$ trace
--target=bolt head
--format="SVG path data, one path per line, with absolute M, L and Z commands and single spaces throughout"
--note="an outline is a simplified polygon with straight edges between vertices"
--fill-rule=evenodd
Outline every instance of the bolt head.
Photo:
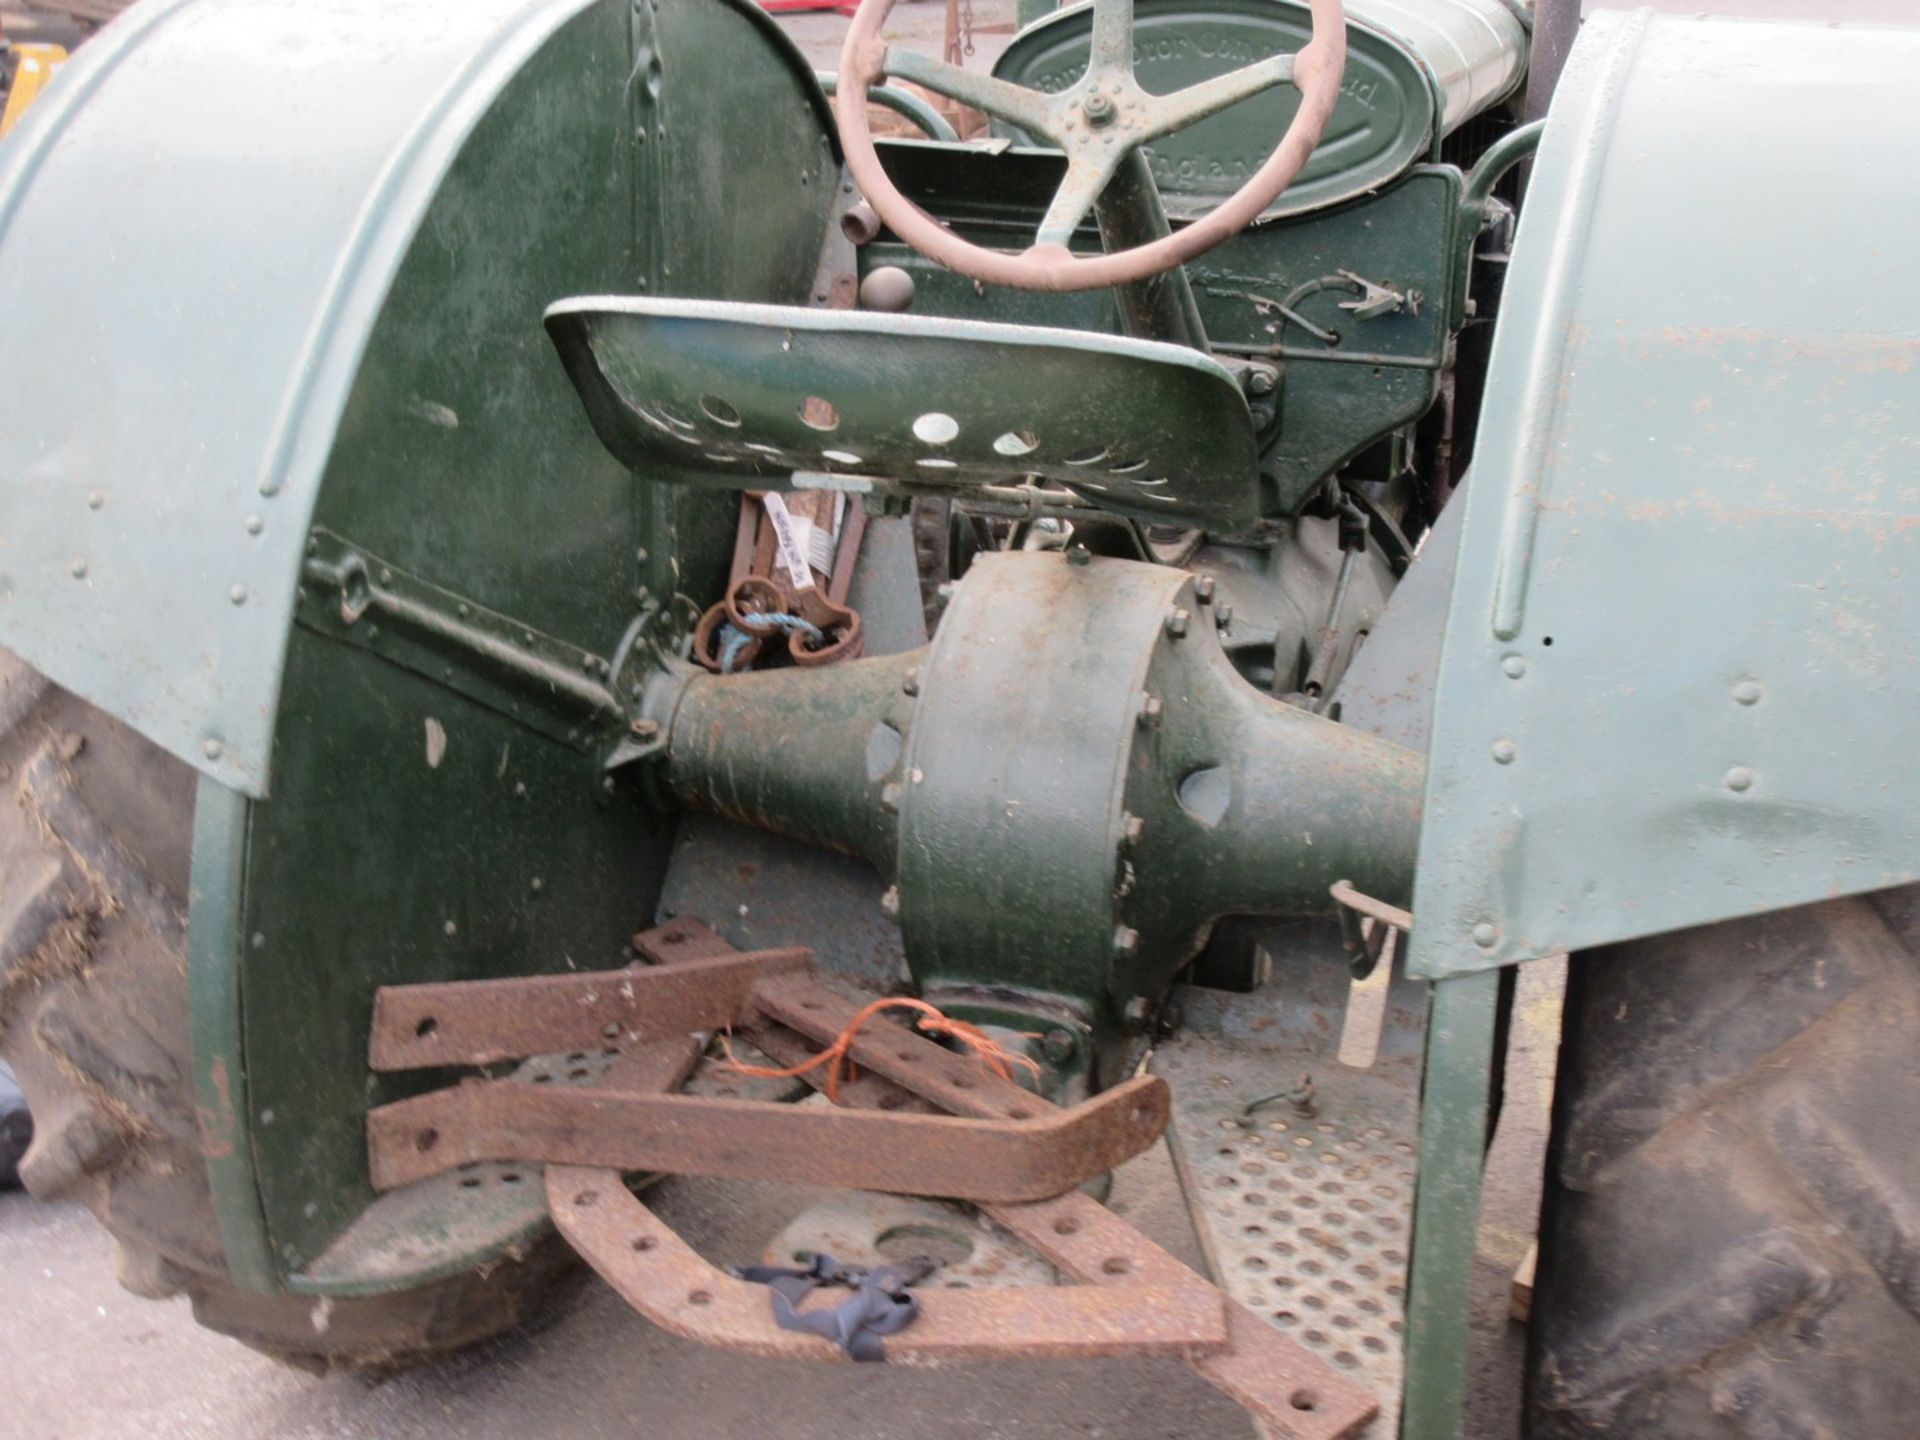
M 1754 772 L 1750 768 L 1743 766 L 1735 766 L 1728 770 L 1724 778 L 1724 783 L 1728 789 L 1737 793 L 1743 793 L 1752 788 L 1755 780 Z
M 1502 662 L 1502 671 L 1508 678 L 1517 679 L 1523 677 L 1527 670 L 1527 664 L 1525 658 L 1516 654 L 1506 656 Z
M 919 695 L 920 689 L 920 677 L 918 667 L 907 669 L 902 680 L 902 687 L 903 693 L 910 697 Z
M 1130 1030 L 1138 1031 L 1144 1029 L 1152 1012 L 1152 1008 L 1148 1000 L 1142 996 L 1137 996 L 1128 1001 L 1123 1011 L 1123 1021 Z
M 1191 612 L 1182 607 L 1177 607 L 1168 613 L 1165 620 L 1165 630 L 1169 636 L 1176 639 L 1184 637 L 1188 632 Z
M 1250 367 L 1246 373 L 1246 389 L 1250 395 L 1265 396 L 1273 393 L 1277 385 L 1277 375 L 1269 367 Z
M 1193 582 L 1193 593 L 1197 602 L 1204 605 L 1212 601 L 1216 591 L 1216 578 L 1207 574 L 1195 575 Z
M 1130 848 L 1138 846 L 1142 841 L 1146 828 L 1146 820 L 1139 815 L 1125 814 L 1123 821 L 1123 836 L 1125 845 Z
M 1066 559 L 1069 564 L 1078 567 L 1084 567 L 1090 564 L 1092 557 L 1090 550 L 1084 544 L 1076 543 L 1069 546 L 1066 552 Z
M 1497 927 L 1490 922 L 1483 921 L 1473 927 L 1471 936 L 1475 945 L 1482 949 L 1492 949 L 1500 937 Z
M 1140 728 L 1146 729 L 1156 727 L 1161 720 L 1164 710 L 1164 704 L 1160 697 L 1146 692 L 1142 697 L 1137 717 L 1137 723 Z
M 1087 96 L 1081 103 L 1081 111 L 1090 126 L 1103 127 L 1111 123 L 1115 117 L 1115 111 L 1111 99 L 1103 94 L 1096 92 Z
M 1074 1036 L 1068 1029 L 1057 1027 L 1047 1032 L 1042 1041 L 1043 1057 L 1052 1065 L 1063 1065 L 1073 1058 L 1079 1047 Z
M 898 886 L 889 886 L 880 899 L 880 908 L 882 912 L 888 919 L 898 921 L 901 911 L 901 900 Z
M 1511 739 L 1500 739 L 1491 746 L 1491 755 L 1495 762 L 1502 765 L 1511 764 L 1517 755 L 1517 747 Z
M 1215 618 L 1216 628 L 1222 632 L 1230 631 L 1233 615 L 1232 605 L 1227 604 L 1220 604 L 1215 611 Z
M 649 743 L 658 739 L 661 733 L 661 727 L 658 721 L 640 717 L 630 723 L 630 734 L 634 739 L 643 743 Z
M 1762 690 L 1759 682 L 1749 680 L 1738 683 L 1732 690 L 1732 697 L 1736 703 L 1745 706 L 1750 706 L 1758 703 L 1762 696 Z
M 882 786 L 879 803 L 883 811 L 888 814 L 898 814 L 903 791 L 901 786 L 895 782 L 890 782 Z
M 1113 934 L 1112 949 L 1115 957 L 1121 959 L 1130 959 L 1138 954 L 1140 943 L 1140 933 L 1134 928 L 1122 924 L 1116 926 Z

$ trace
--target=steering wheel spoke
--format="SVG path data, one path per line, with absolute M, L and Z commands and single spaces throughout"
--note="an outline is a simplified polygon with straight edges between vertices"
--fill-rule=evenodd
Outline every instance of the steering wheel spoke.
M 1061 125 L 1050 96 L 1009 82 L 980 71 L 973 71 L 913 51 L 891 48 L 885 52 L 884 72 L 895 79 L 907 81 L 1057 143 Z
M 1293 82 L 1296 57 L 1282 53 L 1154 99 L 1142 128 L 1142 139 L 1155 139 L 1180 130 L 1275 86 Z
M 1132 39 L 1133 25 L 1132 0 L 1093 0 L 1092 26 L 1088 76 L 1097 76 L 1103 71 L 1116 71 L 1131 76 L 1133 69 Z
M 1079 146 L 1069 149 L 1066 173 L 1051 202 L 1039 229 L 1036 244 L 1066 247 L 1074 231 L 1113 178 L 1131 147 L 1115 144 L 1096 147 Z

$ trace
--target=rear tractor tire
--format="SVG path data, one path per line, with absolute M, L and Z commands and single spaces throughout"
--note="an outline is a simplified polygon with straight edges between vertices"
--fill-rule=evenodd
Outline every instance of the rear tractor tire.
M 311 1370 L 393 1368 L 457 1349 L 523 1323 L 565 1262 L 565 1246 L 551 1237 L 528 1256 L 402 1293 L 331 1301 L 246 1290 L 228 1278 L 199 1141 L 189 1030 L 186 958 L 186 906 L 195 776 L 188 768 L 0 650 L 0 893 L 0 1054 L 13 1066 L 32 1112 L 35 1136 L 19 1166 L 23 1184 L 38 1200 L 86 1203 L 116 1238 L 120 1284 L 148 1299 L 187 1294 L 198 1322 L 291 1364 Z
M 1531 1440 L 1894 1440 L 1920 1431 L 1920 886 L 1746 919 L 1590 952 L 1572 961 L 1532 1324 L 1528 1409 Z

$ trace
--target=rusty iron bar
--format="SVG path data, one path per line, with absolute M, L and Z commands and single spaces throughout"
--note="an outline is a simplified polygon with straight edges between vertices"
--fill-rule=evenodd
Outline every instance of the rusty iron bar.
M 688 918 L 674 920 L 634 934 L 630 939 L 630 945 L 635 954 L 650 964 L 665 965 L 743 953 L 699 920 Z
M 1083 1192 L 1075 1191 L 1033 1204 L 983 1204 L 984 1213 L 1068 1275 L 1096 1286 L 1130 1283 L 1202 1286 L 1222 1298 L 1230 1341 L 1225 1349 L 1187 1360 L 1198 1373 L 1286 1440 L 1351 1440 L 1377 1415 L 1380 1406 L 1372 1393 L 1311 1354 L 1250 1309 L 1225 1296 L 1178 1259 Z M 838 1098 L 841 1106 L 911 1113 L 932 1107 L 933 1102 L 907 1090 L 875 1069 L 840 1084 Z M 740 1033 L 776 1062 L 790 1065 L 811 1052 L 808 1040 L 779 1023 L 748 1023 Z M 1002 1098 L 983 1086 L 987 1093 L 961 1092 L 967 1105 L 994 1103 Z
M 370 1068 L 380 1072 L 452 1065 L 481 1065 L 533 1055 L 631 1045 L 728 1026 L 744 1012 L 754 982 L 768 975 L 806 970 L 812 953 L 802 947 L 754 952 L 720 953 L 682 963 L 599 972 L 382 987 L 376 994 L 369 1048 Z
M 891 1363 L 924 1364 L 1003 1358 L 1079 1358 L 1122 1355 L 1165 1355 L 1188 1359 L 1218 1350 L 1228 1338 L 1224 1313 L 1218 1294 L 1184 1285 L 925 1291 L 915 1325 L 885 1340 L 886 1359 Z M 563 1236 L 628 1303 L 658 1326 L 685 1338 L 735 1351 L 772 1358 L 845 1360 L 845 1352 L 821 1338 L 778 1328 L 764 1287 L 734 1278 L 707 1262 L 622 1186 L 614 1171 L 555 1166 L 547 1171 L 548 1204 Z
M 787 1182 L 967 1199 L 1014 1201 L 1044 1198 L 1070 1189 L 1149 1147 L 1165 1128 L 1170 1107 L 1164 1083 L 1156 1077 L 1140 1077 L 1071 1108 L 1028 1121 L 966 1119 L 948 1115 L 892 1114 L 569 1086 L 538 1087 L 515 1080 L 471 1081 L 374 1108 L 366 1118 L 372 1184 L 383 1191 L 475 1162 L 513 1160 Z
M 1219 1296 L 1204 1288 L 1148 1285 L 1114 1289 L 981 1290 L 925 1293 L 918 1323 L 886 1341 L 886 1358 L 893 1363 L 924 1364 L 1009 1357 L 1076 1358 L 1122 1354 L 1167 1355 L 1190 1359 L 1221 1347 L 1227 1335 Z M 778 1328 L 764 1289 L 731 1277 L 704 1260 L 628 1191 L 618 1170 L 549 1165 L 545 1179 L 549 1207 L 564 1238 L 641 1314 L 675 1335 L 731 1350 L 770 1357 L 834 1361 L 847 1356 L 824 1339 Z M 616 1059 L 606 1078 L 630 1093 L 666 1092 L 679 1084 L 699 1046 L 683 1039 L 633 1047 Z M 699 934 L 683 932 L 685 949 L 718 940 L 699 926 Z M 649 954 L 651 943 L 658 931 L 636 938 L 636 947 Z
M 888 1189 L 841 1167 L 899 1160 L 898 1138 L 924 1128 L 931 1141 L 896 1168 L 903 1193 L 943 1193 L 926 1182 L 935 1172 L 965 1179 L 945 1193 L 974 1199 L 986 1172 L 962 1133 L 1057 1150 L 1057 1133 L 1099 1103 L 1134 1127 L 1123 1156 L 1091 1162 L 1084 1179 L 1145 1148 L 1166 1126 L 1167 1096 L 1161 1081 L 1135 1081 L 1067 1111 L 892 1021 L 880 1017 L 854 1039 L 850 1055 L 863 1072 L 841 1081 L 834 1110 L 669 1096 L 700 1053 L 686 1029 L 649 1043 L 627 1042 L 598 1089 L 540 1089 L 510 1081 L 475 1081 L 377 1109 L 368 1116 L 374 1177 L 434 1173 L 482 1158 L 548 1159 L 548 1201 L 563 1234 L 635 1308 L 674 1333 L 749 1353 L 831 1359 L 840 1353 L 820 1339 L 777 1330 L 761 1291 L 724 1275 L 692 1252 L 626 1190 L 621 1170 L 650 1169 Z M 1054 1165 L 1045 1199 L 981 1200 L 986 1214 L 1085 1286 L 1066 1290 L 942 1293 L 927 1297 L 920 1324 L 888 1341 L 888 1357 L 911 1364 L 1008 1356 L 1176 1354 L 1287 1440 L 1349 1440 L 1379 1411 L 1371 1394 L 1308 1353 L 1072 1185 Z M 800 1064 L 842 1033 L 860 1007 L 783 965 L 753 975 L 736 1013 L 743 1036 L 781 1065 Z M 634 949 L 662 969 L 609 972 L 614 980 L 670 974 L 740 977 L 723 962 L 794 952 L 741 955 L 698 921 L 680 920 L 634 936 Z M 565 1110 L 555 1130 L 589 1153 L 588 1164 L 494 1135 L 507 1152 L 496 1156 L 468 1112 L 530 1102 L 535 1130 Z M 601 1150 L 610 1105 L 615 1113 L 649 1112 L 648 1142 L 695 1155 L 696 1164 Z M 487 1041 L 507 1057 L 596 1043 L 570 1019 L 566 1044 L 529 1044 L 515 1035 L 514 1017 L 492 1013 Z M 638 1016 L 618 1038 L 658 1031 L 656 1022 Z M 877 1122 L 883 1129 L 847 1130 L 848 1122 Z M 578 1003 L 583 990 L 549 987 Z M 753 1143 L 756 1129 L 773 1138 L 765 1149 Z M 818 1068 L 807 1077 L 818 1089 L 827 1079 Z M 610 977 L 543 977 L 566 982 Z

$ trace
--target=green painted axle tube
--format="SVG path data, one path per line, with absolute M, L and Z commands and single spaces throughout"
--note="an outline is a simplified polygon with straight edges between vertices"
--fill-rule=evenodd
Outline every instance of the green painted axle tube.
M 1243 681 L 1219 643 L 1208 582 L 1180 570 L 1125 561 L 1026 553 L 983 557 L 960 585 L 931 647 L 829 667 L 688 680 L 670 714 L 666 783 L 682 803 L 868 858 L 892 884 L 885 904 L 901 925 L 913 976 L 925 992 L 1031 997 L 1037 1009 L 1080 1015 L 1096 1045 L 1137 1025 L 1200 945 L 1221 915 L 1324 911 L 1336 879 L 1399 904 L 1410 895 L 1425 767 L 1420 755 L 1272 699 Z

